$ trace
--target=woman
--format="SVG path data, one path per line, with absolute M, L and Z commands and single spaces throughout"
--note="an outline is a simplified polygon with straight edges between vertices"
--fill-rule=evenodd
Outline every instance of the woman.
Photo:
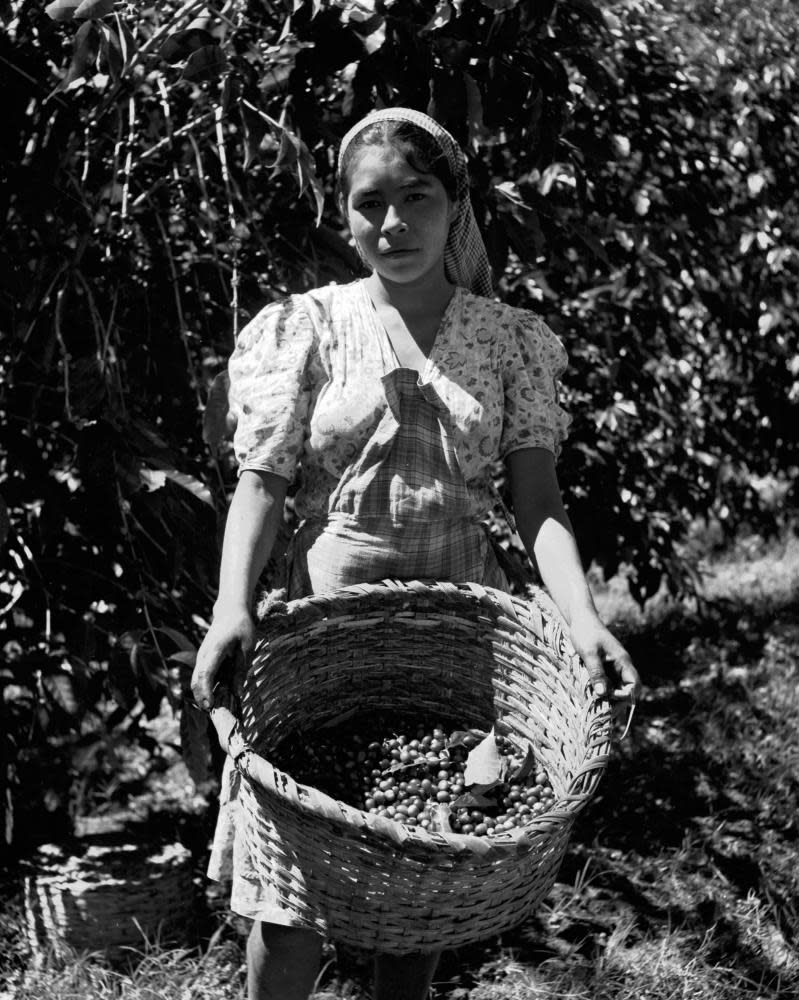
M 299 470 L 295 509 L 302 522 L 288 552 L 287 583 L 289 598 L 389 577 L 473 581 L 508 589 L 482 522 L 495 503 L 490 470 L 497 459 L 506 460 L 519 532 L 592 675 L 595 692 L 607 692 L 603 661 L 610 663 L 617 696 L 636 697 L 640 681 L 627 653 L 600 621 L 590 595 L 556 479 L 555 458 L 569 421 L 557 403 L 556 380 L 567 360 L 556 336 L 533 314 L 492 301 L 488 259 L 470 207 L 465 156 L 450 135 L 426 115 L 405 109 L 388 109 L 370 114 L 344 137 L 339 156 L 340 202 L 369 277 L 344 286 L 328 286 L 265 308 L 242 333 L 230 363 L 231 395 L 238 417 L 235 445 L 241 475 L 228 515 L 213 622 L 199 652 L 192 687 L 198 703 L 211 710 L 213 679 L 222 659 L 238 648 L 248 655 L 253 645 L 252 594 L 281 522 L 286 489 Z M 255 879 L 246 852 L 233 833 L 233 910 L 255 919 L 248 943 L 249 996 L 255 1000 L 305 1000 L 317 974 L 321 940 L 314 931 L 291 925 L 291 917 Z M 375 957 L 375 1000 L 420 1000 L 427 995 L 438 955 Z M 210 872 L 219 876 L 230 853 L 226 843 L 235 809 L 235 775 L 228 772 L 228 801 L 223 804 Z

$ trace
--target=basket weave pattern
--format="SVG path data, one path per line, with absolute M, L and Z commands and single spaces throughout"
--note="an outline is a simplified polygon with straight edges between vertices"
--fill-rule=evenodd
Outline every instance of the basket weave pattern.
M 575 815 L 592 797 L 610 752 L 611 715 L 608 703 L 587 694 L 588 673 L 564 634 L 558 616 L 545 597 L 530 603 L 478 585 L 385 581 L 291 602 L 284 613 L 268 615 L 242 690 L 241 740 L 232 739 L 230 751 L 245 777 L 241 790 L 244 835 L 260 880 L 278 891 L 283 905 L 303 923 L 353 946 L 396 954 L 458 946 L 498 933 L 522 922 L 551 887 L 566 848 Z M 455 728 L 503 723 L 511 739 L 522 748 L 529 741 L 549 775 L 557 799 L 553 808 L 520 828 L 489 838 L 412 829 L 341 803 L 274 768 L 267 759 L 286 736 L 342 724 L 350 718 L 389 710 L 400 715 L 439 719 Z
M 131 843 L 110 846 L 88 845 L 81 855 L 74 855 L 55 845 L 43 845 L 32 858 L 24 879 L 24 900 L 27 936 L 35 961 L 41 961 L 48 951 L 59 957 L 68 957 L 70 951 L 103 951 L 111 961 L 118 961 L 156 939 L 165 944 L 186 944 L 193 927 L 194 892 L 190 852 L 180 844 L 171 844 L 160 848 L 142 847 Z

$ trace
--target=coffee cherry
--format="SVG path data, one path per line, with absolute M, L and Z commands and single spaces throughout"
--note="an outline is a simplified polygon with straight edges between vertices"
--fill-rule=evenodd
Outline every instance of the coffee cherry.
M 304 783 L 375 815 L 427 830 L 437 818 L 435 808 L 436 804 L 451 802 L 470 790 L 463 780 L 469 752 L 482 738 L 470 733 L 456 747 L 448 748 L 450 738 L 443 723 L 431 728 L 408 728 L 380 739 L 372 739 L 370 734 L 355 732 L 328 733 L 325 738 L 310 743 L 306 735 L 286 741 L 286 755 L 276 757 L 275 763 Z M 488 804 L 480 808 L 455 808 L 449 820 L 452 831 L 483 836 L 505 832 L 532 820 L 554 806 L 556 797 L 543 768 L 539 766 L 527 779 L 511 781 L 486 790 Z M 505 736 L 497 737 L 497 752 L 506 757 L 509 773 L 517 773 L 529 755 Z M 402 771 L 392 771 L 395 764 L 402 765 Z

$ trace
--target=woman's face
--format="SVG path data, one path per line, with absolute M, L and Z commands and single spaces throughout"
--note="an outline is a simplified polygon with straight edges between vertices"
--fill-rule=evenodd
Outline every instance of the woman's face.
M 414 169 L 399 151 L 390 146 L 368 146 L 358 155 L 350 167 L 351 183 L 345 207 L 352 233 L 367 264 L 384 279 L 400 284 L 410 284 L 439 274 L 444 281 L 443 253 L 456 206 L 450 199 L 441 181 L 434 175 Z

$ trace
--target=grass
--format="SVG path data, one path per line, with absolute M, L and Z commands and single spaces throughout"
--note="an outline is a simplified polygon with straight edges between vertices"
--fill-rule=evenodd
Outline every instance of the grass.
M 28 970 L 21 974 L 8 973 L 7 993 L 0 988 L 0 995 L 3 999 L 22 996 L 36 1000 L 112 1000 L 228 1000 L 239 1000 L 243 996 L 245 979 L 241 947 L 234 941 L 216 944 L 203 954 L 188 951 L 161 949 L 155 946 L 130 957 L 134 960 L 128 971 L 113 969 L 99 956 L 77 955 L 69 961 L 47 957 L 41 968 Z
M 704 608 L 658 596 L 641 613 L 629 600 L 622 580 L 597 585 L 598 599 L 615 620 L 648 685 L 629 737 L 618 749 L 594 803 L 579 819 L 557 883 L 535 918 L 506 936 L 443 955 L 434 988 L 435 1000 L 784 1000 L 799 996 L 799 735 L 799 542 L 794 538 L 768 548 L 753 541 L 707 566 Z M 46 960 L 39 969 L 31 967 L 17 903 L 11 896 L 0 927 L 0 998 L 35 1000 L 170 1000 L 242 998 L 244 980 L 242 927 L 219 917 L 215 934 L 202 951 L 171 951 L 153 946 L 126 970 L 112 970 L 97 957 L 77 956 L 71 961 Z M 368 963 L 363 955 L 329 949 L 319 984 L 318 1000 L 360 1000 L 368 996 Z

